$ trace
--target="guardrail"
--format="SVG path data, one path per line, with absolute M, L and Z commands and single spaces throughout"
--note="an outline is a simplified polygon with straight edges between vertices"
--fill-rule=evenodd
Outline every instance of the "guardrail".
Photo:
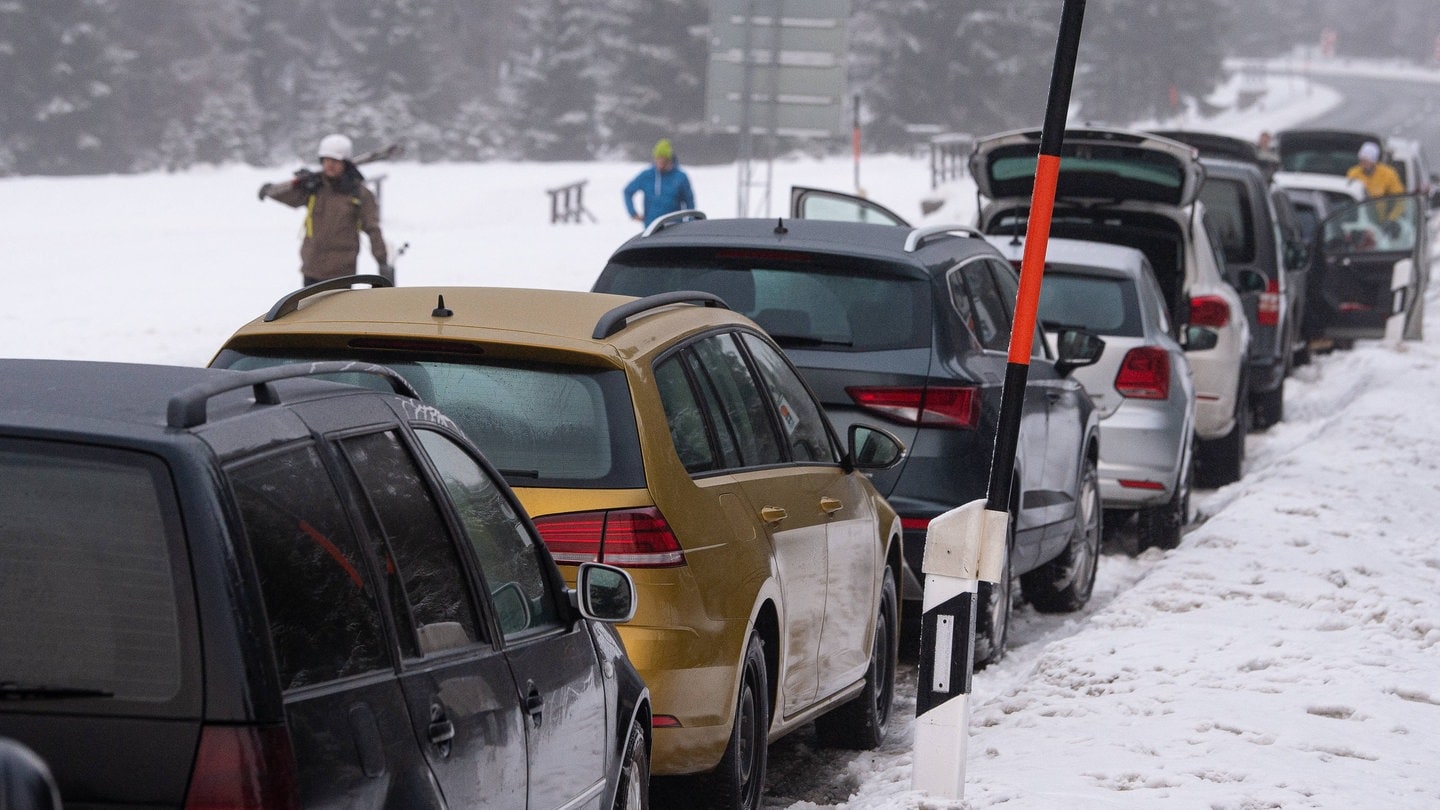
M 583 180 L 545 191 L 550 197 L 551 224 L 577 222 L 581 222 L 583 217 L 588 217 L 591 222 L 595 222 L 596 218 L 585 206 L 583 200 L 584 188 L 588 181 Z

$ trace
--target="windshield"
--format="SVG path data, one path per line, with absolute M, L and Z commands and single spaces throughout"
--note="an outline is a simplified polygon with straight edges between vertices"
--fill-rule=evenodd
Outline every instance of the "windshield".
M 477 363 L 468 355 L 465 362 L 443 357 L 403 357 L 391 352 L 348 353 L 345 357 L 388 365 L 407 379 L 424 401 L 434 405 L 457 423 L 513 486 L 589 488 L 637 488 L 645 486 L 637 434 L 627 381 L 623 371 L 552 363 Z M 333 353 L 239 353 L 229 349 L 217 358 L 216 364 L 242 370 L 293 362 L 336 359 Z M 370 374 L 325 375 L 343 382 L 383 388 L 386 384 Z
M 1039 319 L 1047 331 L 1055 331 L 1063 327 L 1081 327 L 1100 335 L 1138 337 L 1144 334 L 1135 286 L 1126 279 L 1068 272 L 1061 266 L 1046 266 L 1038 310 Z
M 606 271 L 606 291 L 638 296 L 676 290 L 702 290 L 720 295 L 730 308 L 751 318 L 785 348 L 799 347 L 833 351 L 870 351 L 928 347 L 931 327 L 929 282 L 925 279 L 841 272 L 828 263 L 824 267 L 715 260 L 713 256 L 703 256 L 691 266 L 671 262 L 663 265 L 613 263 Z

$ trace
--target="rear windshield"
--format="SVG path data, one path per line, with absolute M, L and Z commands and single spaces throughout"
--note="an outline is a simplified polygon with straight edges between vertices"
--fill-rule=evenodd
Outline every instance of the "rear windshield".
M 457 423 L 513 486 L 576 488 L 641 488 L 645 483 L 628 383 L 622 370 L 544 363 L 475 362 L 470 354 L 462 361 L 442 356 L 429 357 L 401 356 L 387 352 L 354 352 L 344 357 L 387 365 L 406 377 L 424 401 L 434 405 Z M 221 354 L 216 364 L 242 370 L 293 362 L 336 359 L 335 354 L 239 354 L 232 350 Z M 373 375 L 326 375 L 341 381 L 376 387 L 389 387 Z
M 1357 163 L 1357 149 L 1353 146 L 1348 145 L 1341 147 L 1321 147 L 1306 149 L 1287 149 L 1282 146 L 1281 163 L 1284 171 L 1317 173 L 1344 176 L 1349 169 Z
M 1064 327 L 1082 327 L 1100 335 L 1138 337 L 1144 334 L 1135 286 L 1126 279 L 1077 274 L 1058 266 L 1046 266 L 1037 315 L 1048 331 Z
M 1237 181 L 1212 177 L 1204 181 L 1200 196 L 1210 217 L 1211 224 L 1223 248 L 1224 256 L 1227 262 L 1248 263 L 1254 260 L 1256 250 L 1254 220 L 1250 202 L 1244 186 Z
M 814 266 L 723 261 L 705 255 L 692 265 L 673 262 L 662 265 L 613 263 L 605 271 L 604 291 L 639 296 L 674 290 L 711 291 L 725 300 L 728 306 L 754 320 L 783 347 L 848 352 L 929 347 L 931 328 L 930 285 L 926 279 L 840 272 L 832 265 Z
M 18 697 L 36 700 L 70 695 L 156 703 L 174 699 L 182 685 L 182 661 L 177 599 L 170 550 L 183 549 L 169 475 L 159 459 L 136 452 L 90 449 L 71 452 L 48 443 L 0 443 L 0 681 Z

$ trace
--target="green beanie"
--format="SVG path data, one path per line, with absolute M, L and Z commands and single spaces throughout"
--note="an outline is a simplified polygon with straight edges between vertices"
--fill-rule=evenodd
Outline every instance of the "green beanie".
M 655 159 L 673 159 L 673 149 L 669 139 L 661 138 L 655 145 L 652 154 Z

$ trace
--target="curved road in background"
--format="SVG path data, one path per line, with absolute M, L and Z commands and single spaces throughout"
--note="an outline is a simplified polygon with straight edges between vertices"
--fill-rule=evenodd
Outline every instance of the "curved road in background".
M 1356 75 L 1330 75 L 1317 73 L 1311 75 L 1311 82 L 1333 88 L 1346 99 L 1330 111 L 1299 126 L 1307 128 L 1328 128 L 1373 131 L 1383 135 L 1409 138 L 1421 141 L 1432 172 L 1440 170 L 1440 93 L 1440 81 L 1430 82 L 1412 80 L 1400 77 L 1376 77 Z

